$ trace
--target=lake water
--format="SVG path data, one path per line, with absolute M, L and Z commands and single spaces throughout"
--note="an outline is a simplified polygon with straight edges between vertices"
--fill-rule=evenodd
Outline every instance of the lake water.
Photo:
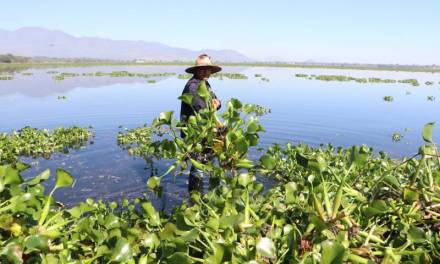
M 231 98 L 237 98 L 246 103 L 256 103 L 270 108 L 272 113 L 260 119 L 267 132 L 262 134 L 261 143 L 266 147 L 273 143 L 302 142 L 315 146 L 330 143 L 334 145 L 347 147 L 352 145 L 367 144 L 377 150 L 383 150 L 396 158 L 414 154 L 422 143 L 421 130 L 424 124 L 430 122 L 440 123 L 440 74 L 374 71 L 319 69 L 225 67 L 223 72 L 239 72 L 248 76 L 248 80 L 211 79 L 210 83 L 219 98 L 225 103 Z M 69 204 L 83 200 L 87 197 L 113 199 L 124 197 L 136 197 L 146 192 L 145 184 L 150 173 L 142 159 L 130 156 L 116 144 L 116 137 L 120 127 L 133 128 L 148 123 L 162 111 L 174 110 L 178 115 L 180 104 L 177 99 L 187 81 L 174 76 L 155 77 L 156 83 L 148 83 L 146 78 L 88 77 L 84 76 L 68 78 L 62 81 L 54 81 L 48 71 L 87 73 L 98 72 L 126 71 L 140 73 L 184 73 L 184 67 L 176 66 L 102 66 L 98 67 L 25 70 L 34 74 L 29 77 L 16 72 L 12 81 L 0 81 L 0 131 L 7 132 L 27 126 L 42 128 L 77 125 L 82 126 L 92 126 L 95 134 L 94 143 L 83 149 L 73 151 L 69 154 L 55 154 L 51 160 L 39 159 L 24 159 L 34 165 L 27 175 L 33 175 L 47 168 L 64 167 L 74 175 L 76 182 L 74 189 L 65 189 L 56 193 L 57 199 Z M 346 75 L 356 77 L 375 77 L 393 79 L 418 79 L 421 85 L 417 87 L 399 83 L 391 84 L 343 82 L 327 82 L 294 77 L 295 73 L 335 75 Z M 156 204 L 174 204 L 187 196 L 186 177 L 178 177 L 174 180 L 171 176 L 164 181 L 165 196 L 159 201 L 150 193 L 146 193 Z M 399 132 L 403 137 L 400 142 L 392 142 L 393 132 Z M 160 162 L 155 165 L 161 173 L 168 164 Z M 389 95 L 394 97 L 394 102 L 385 102 L 382 98 Z M 261 74 L 271 81 L 265 82 L 253 75 Z M 440 128 L 435 128 L 435 137 L 439 140 Z M 433 86 L 424 85 L 425 81 L 435 81 Z M 428 101 L 426 96 L 434 96 L 438 100 Z M 58 100 L 57 96 L 66 96 L 67 100 Z

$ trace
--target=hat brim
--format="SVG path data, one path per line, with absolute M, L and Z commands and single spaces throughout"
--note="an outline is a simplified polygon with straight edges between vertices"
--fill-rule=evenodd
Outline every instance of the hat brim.
M 195 66 L 187 68 L 185 71 L 185 72 L 194 74 L 198 68 L 211 68 L 212 70 L 211 74 L 212 73 L 213 74 L 221 71 L 223 69 L 219 66 L 215 65 L 198 65 L 200 66 Z

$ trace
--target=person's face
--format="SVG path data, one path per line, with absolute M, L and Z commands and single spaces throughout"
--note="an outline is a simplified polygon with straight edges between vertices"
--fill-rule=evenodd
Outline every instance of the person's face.
M 207 80 L 210 76 L 212 72 L 211 73 L 211 68 L 207 67 L 201 67 L 197 69 L 196 74 L 197 78 L 201 80 Z

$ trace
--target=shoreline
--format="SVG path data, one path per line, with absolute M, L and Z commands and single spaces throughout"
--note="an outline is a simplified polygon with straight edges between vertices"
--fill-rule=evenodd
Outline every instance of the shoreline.
M 412 66 L 404 67 L 381 67 L 361 66 L 349 65 L 345 66 L 335 65 L 316 65 L 279 63 L 218 63 L 223 66 L 246 67 L 257 67 L 280 68 L 312 69 L 327 69 L 350 70 L 384 71 L 403 72 L 419 72 L 436 74 L 434 73 L 440 73 L 440 69 L 434 68 Z M 128 62 L 46 62 L 42 62 L 40 63 L 8 63 L 0 64 L 0 70 L 16 70 L 34 68 L 55 68 L 78 67 L 112 66 L 191 66 L 193 62 L 144 62 L 140 63 Z

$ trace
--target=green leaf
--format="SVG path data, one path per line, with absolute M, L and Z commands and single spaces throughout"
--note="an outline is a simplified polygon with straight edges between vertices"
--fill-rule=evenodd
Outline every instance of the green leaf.
M 61 168 L 58 168 L 56 171 L 56 179 L 55 188 L 69 187 L 73 184 L 74 180 L 71 174 Z
M 7 166 L 5 170 L 4 179 L 4 184 L 6 185 L 15 184 L 19 184 L 23 182 L 23 180 L 21 176 L 20 175 L 18 170 L 11 167 L 12 166 Z
M 359 167 L 363 166 L 367 161 L 368 159 L 368 153 L 365 146 L 360 147 L 358 146 L 353 146 L 350 152 L 350 163 L 355 165 Z
M 193 97 L 193 95 L 189 93 L 186 93 L 177 98 L 179 99 L 183 102 L 189 105 L 192 105 Z
M 253 167 L 253 164 L 251 160 L 245 159 L 240 159 L 236 164 L 237 167 L 242 168 L 248 169 Z
M 119 237 L 117 241 L 115 246 L 112 251 L 113 251 L 113 253 L 111 257 L 111 261 L 116 262 L 125 262 L 131 259 L 132 257 L 132 251 L 130 245 L 126 239 Z
M 425 232 L 421 229 L 417 227 L 411 227 L 408 231 L 408 238 L 412 241 L 416 243 L 422 243 L 426 241 L 426 236 Z
M 169 222 L 168 222 L 163 229 L 159 234 L 160 239 L 163 240 L 171 240 L 174 236 L 174 231 L 176 230 L 176 226 L 173 224 Z
M 33 178 L 29 181 L 26 183 L 29 185 L 35 185 L 40 183 L 46 180 L 50 177 L 51 171 L 50 173 L 50 169 L 46 169 L 37 176 Z
M 400 188 L 400 183 L 395 176 L 391 175 L 388 175 L 384 177 L 384 181 L 392 185 L 392 186 L 396 188 Z
M 146 235 L 142 242 L 145 247 L 154 249 L 160 245 L 160 242 L 156 234 L 154 233 L 150 233 Z
M 236 109 L 240 109 L 242 108 L 242 104 L 239 100 L 235 98 L 230 98 L 232 99 L 228 102 L 228 106 L 234 109 L 234 110 Z
M 325 159 L 321 156 L 320 155 L 315 158 L 309 160 L 308 163 L 308 168 L 312 169 L 312 170 L 317 172 L 320 173 L 324 171 L 327 166 Z
M 434 123 L 432 122 L 433 123 L 428 123 L 424 126 L 422 134 L 424 141 L 429 143 L 433 143 L 432 134 Z
M 181 252 L 177 252 L 173 254 L 167 259 L 167 263 L 172 264 L 192 264 L 193 262 L 189 256 L 185 253 Z
M 197 92 L 198 95 L 206 100 L 210 98 L 211 95 L 207 88 L 206 83 L 203 79 L 201 82 L 200 80 L 200 83 L 198 87 Z
M 23 263 L 22 255 L 23 255 L 22 249 L 15 242 L 11 242 L 1 249 L 0 254 L 0 256 L 5 256 L 7 260 L 11 262 L 11 263 L 18 264 Z
M 287 204 L 291 204 L 295 203 L 295 202 L 297 198 L 296 192 L 297 188 L 297 184 L 294 182 L 288 182 L 290 183 L 286 183 L 284 186 L 286 192 L 285 197 L 285 201 Z
M 260 129 L 260 125 L 259 125 L 257 120 L 255 118 L 251 118 L 248 124 L 247 123 L 247 128 L 246 132 L 249 134 L 253 134 L 257 133 Z
M 147 181 L 147 185 L 149 189 L 153 190 L 160 186 L 161 180 L 163 178 L 156 176 L 151 176 L 153 177 L 149 177 Z
M 269 238 L 265 237 L 263 237 L 259 239 L 256 245 L 257 252 L 261 255 L 265 257 L 271 258 L 275 258 L 276 256 L 276 250 L 274 242 Z
M 31 235 L 26 238 L 24 242 L 24 247 L 26 248 L 26 252 L 30 252 L 35 251 L 35 250 L 44 252 L 49 251 L 49 241 L 47 237 L 40 235 Z
M 260 159 L 261 165 L 266 169 L 271 170 L 275 168 L 276 162 L 275 158 L 273 156 L 266 154 L 260 157 Z
M 419 200 L 419 193 L 409 188 L 404 188 L 403 193 L 403 199 L 408 202 L 413 202 Z
M 149 219 L 149 224 L 153 225 L 151 226 L 156 226 L 160 225 L 160 216 L 158 212 L 156 211 L 151 202 L 145 202 L 141 204 L 141 206 L 142 208 L 147 215 Z
M 255 181 L 255 176 L 248 173 L 240 173 L 238 177 L 238 183 L 244 187 L 245 187 L 254 181 Z
M 53 254 L 46 254 L 48 255 L 44 255 L 42 259 L 42 264 L 57 264 L 59 263 L 59 259 Z
M 159 116 L 159 120 L 161 124 L 171 124 L 172 114 L 173 116 L 173 111 L 169 111 L 167 112 L 161 112 Z
M 117 217 L 113 214 L 110 214 L 106 216 L 104 220 L 104 224 L 107 230 L 108 229 L 118 228 L 120 227 L 119 218 Z
M 323 264 L 339 264 L 343 262 L 344 252 L 345 254 L 345 249 L 339 242 L 327 240 L 321 243 L 322 249 L 321 259 L 320 263 Z
M 386 248 L 385 251 L 385 255 L 382 261 L 381 260 L 381 264 L 391 264 L 400 263 L 401 257 L 401 255 L 396 252 L 396 253 L 394 252 L 392 248 Z
M 206 165 L 202 164 L 202 163 L 195 160 L 191 158 L 190 160 L 191 160 L 192 165 L 194 165 L 194 167 L 198 169 L 203 171 L 207 171 L 207 169 Z
M 19 161 L 19 163 L 18 161 L 15 165 L 15 168 L 20 172 L 25 170 L 31 167 L 30 165 L 24 163 Z

